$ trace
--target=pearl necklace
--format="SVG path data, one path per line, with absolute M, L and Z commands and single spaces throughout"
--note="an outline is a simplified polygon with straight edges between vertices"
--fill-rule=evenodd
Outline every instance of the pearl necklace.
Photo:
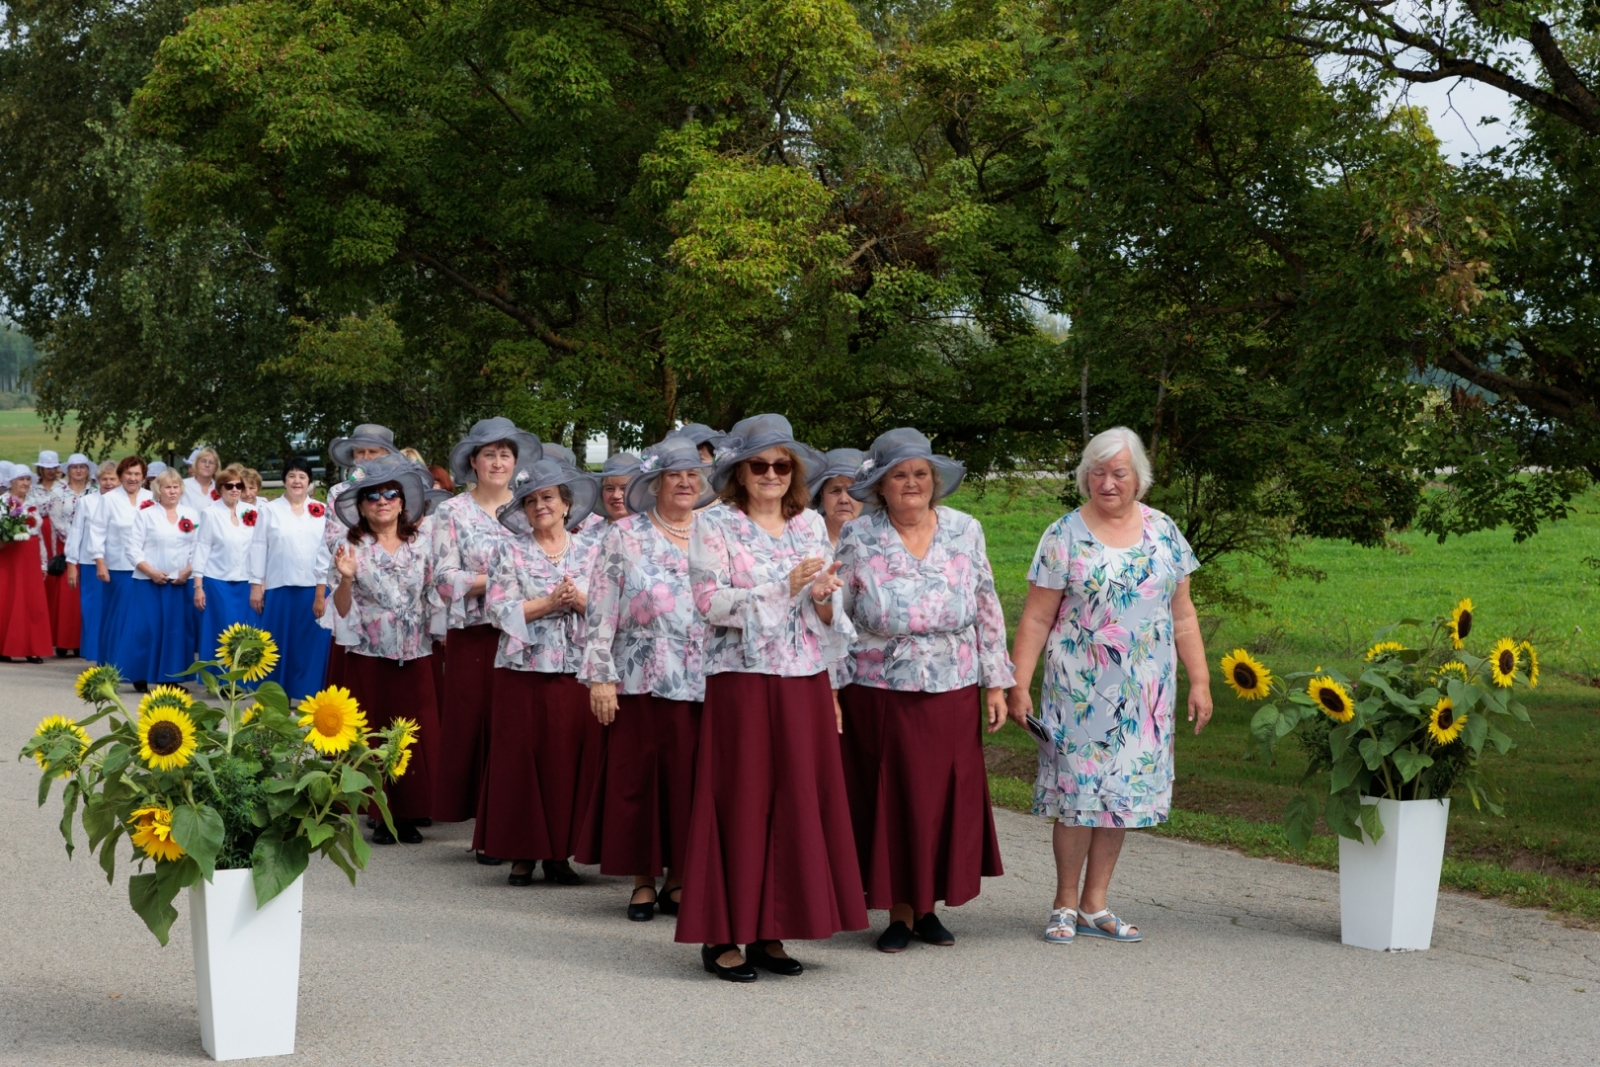
M 570 549 L 571 541 L 570 535 L 565 535 L 565 539 L 562 547 L 557 553 L 552 554 L 544 550 L 543 546 L 539 545 L 540 551 L 551 564 L 560 562 L 565 556 Z
M 691 537 L 693 526 L 693 516 L 691 515 L 690 523 L 685 526 L 675 526 L 663 519 L 657 508 L 651 508 L 651 514 L 655 521 L 667 532 L 679 538 L 687 540 Z

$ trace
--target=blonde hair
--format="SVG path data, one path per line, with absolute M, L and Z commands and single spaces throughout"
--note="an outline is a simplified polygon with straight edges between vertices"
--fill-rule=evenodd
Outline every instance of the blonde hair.
M 241 476 L 247 488 L 253 487 L 258 493 L 263 485 L 263 480 L 259 472 L 252 468 L 242 468 Z
M 1128 451 L 1137 482 L 1135 499 L 1144 499 L 1153 480 L 1152 468 L 1145 449 L 1138 435 L 1125 426 L 1117 426 L 1096 435 L 1087 444 L 1075 472 L 1075 481 L 1080 494 L 1086 499 L 1091 495 L 1088 481 L 1091 470 L 1108 462 L 1124 449 Z
M 420 452 L 414 448 L 408 447 L 400 451 L 400 454 L 420 465 L 427 466 L 427 465 Z
M 157 486 L 163 486 L 169 484 L 175 484 L 182 487 L 184 478 L 176 470 L 169 468 L 159 474 L 153 479 L 153 483 Z
M 117 461 L 109 459 L 101 462 L 96 470 L 97 477 L 109 474 L 114 475 L 118 473 L 118 465 Z
M 202 458 L 209 457 L 217 468 L 213 473 L 213 477 L 217 476 L 222 467 L 220 457 L 214 449 L 207 447 L 195 451 L 193 462 L 189 465 L 192 473 Z

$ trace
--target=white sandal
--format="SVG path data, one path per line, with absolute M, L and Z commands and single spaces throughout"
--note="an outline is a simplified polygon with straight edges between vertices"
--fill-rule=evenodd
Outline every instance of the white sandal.
M 1130 943 L 1142 940 L 1142 932 L 1138 932 L 1135 927 L 1126 923 L 1106 909 L 1096 913 L 1079 917 L 1077 924 L 1077 933 L 1084 936 L 1102 938 L 1120 942 Z M 1112 925 L 1112 930 L 1107 930 L 1101 924 L 1109 921 Z
M 1070 944 L 1075 940 L 1077 932 L 1077 911 L 1071 908 L 1060 908 L 1052 911 L 1044 935 L 1046 941 L 1053 944 Z

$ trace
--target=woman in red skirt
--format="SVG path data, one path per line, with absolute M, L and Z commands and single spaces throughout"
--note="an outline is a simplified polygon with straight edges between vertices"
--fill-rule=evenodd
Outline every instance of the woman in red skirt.
M 492 669 L 500 635 L 484 609 L 488 570 L 498 548 L 508 535 L 496 515 L 511 499 L 513 478 L 520 472 L 528 473 L 543 454 L 538 438 L 516 427 L 509 419 L 499 417 L 477 421 L 467 436 L 452 449 L 450 461 L 454 484 L 471 483 L 471 491 L 445 499 L 432 514 L 431 529 L 435 589 L 447 608 L 444 668 L 449 687 L 440 693 L 440 761 L 435 774 L 435 819 L 456 823 L 474 818 L 477 812 L 489 743 Z M 478 862 L 493 865 L 501 860 L 479 851 Z
M 47 596 L 50 604 L 54 646 L 58 656 L 77 655 L 82 646 L 82 613 L 75 571 L 76 545 L 69 545 L 78 510 L 85 497 L 96 490 L 91 478 L 92 466 L 88 456 L 75 452 L 67 460 L 65 478 L 57 481 L 50 493 L 47 507 L 52 533 L 49 546 L 50 556 L 61 556 L 66 565 L 59 574 L 46 576 Z M 41 462 L 53 453 L 41 454 Z
M 386 787 L 395 834 L 380 822 L 374 830 L 374 844 L 420 843 L 419 822 L 433 817 L 432 777 L 439 745 L 438 717 L 430 657 L 432 616 L 429 593 L 432 582 L 432 555 L 426 539 L 417 533 L 430 480 L 427 469 L 397 454 L 366 461 L 335 502 L 333 512 L 348 531 L 334 553 L 332 578 L 336 583 L 330 605 L 335 640 L 344 650 L 341 683 L 365 710 L 373 730 L 389 726 L 400 717 L 418 723 L 418 742 L 411 767 L 404 777 Z
M 541 459 L 500 512 L 500 522 L 513 534 L 502 541 L 489 568 L 485 611 L 502 633 L 494 663 L 490 731 L 492 735 L 473 848 L 514 862 L 508 881 L 513 886 L 532 885 L 534 866 L 542 860 L 545 880 L 565 886 L 581 882 L 569 863 L 598 789 L 604 757 L 604 733 L 589 709 L 589 692 L 577 679 L 586 633 L 585 614 L 589 577 L 601 543 L 573 532 L 593 510 L 600 489 L 594 476 L 550 459 Z
M 876 440 L 849 492 L 874 506 L 842 529 L 837 553 L 844 605 L 857 633 L 847 664 L 851 683 L 842 690 L 844 763 L 868 908 L 889 910 L 889 925 L 876 944 L 883 952 L 903 952 L 914 936 L 929 944 L 951 946 L 955 940 L 934 911 L 936 900 L 956 907 L 979 894 L 981 877 L 1002 874 L 981 745 L 979 687 L 990 733 L 1006 721 L 1006 690 L 1015 683 L 1005 646 L 1005 628 L 980 523 L 963 513 L 936 504 L 960 483 L 964 470 L 958 462 L 933 454 L 928 439 L 912 428 L 891 429 Z
M 676 941 L 701 944 L 703 967 L 727 981 L 754 981 L 757 967 L 779 975 L 799 975 L 803 967 L 785 951 L 784 939 L 826 939 L 841 930 L 864 929 L 867 919 L 840 759 L 836 707 L 826 667 L 843 637 L 833 629 L 839 589 L 822 517 L 807 507 L 806 470 L 823 462 L 819 453 L 796 441 L 786 418 L 768 414 L 740 421 L 721 444 L 713 481 L 723 501 L 697 515 L 690 542 L 690 577 L 697 610 L 709 625 L 706 658 L 707 683 L 696 769 L 695 792 Z
M 0 511 L 22 520 L 21 538 L 0 543 L 0 662 L 20 658 L 36 664 L 52 651 L 51 632 L 44 580 L 46 557 L 41 535 L 45 521 L 40 505 L 29 500 L 29 493 L 33 486 L 33 473 L 25 466 L 6 463 L 4 472 L 5 492 L 0 494 Z
M 687 555 L 696 509 L 710 501 L 709 468 L 691 441 L 676 437 L 651 446 L 626 485 L 625 504 L 632 513 L 609 526 L 591 579 L 587 617 L 589 630 L 581 679 L 589 684 L 592 710 L 600 723 L 608 727 L 604 781 L 584 840 L 603 874 L 633 876 L 635 888 L 626 913 L 631 921 L 650 921 L 658 907 L 663 914 L 678 913 L 694 791 L 694 770 L 705 685 L 703 662 L 704 624 L 694 607 Z

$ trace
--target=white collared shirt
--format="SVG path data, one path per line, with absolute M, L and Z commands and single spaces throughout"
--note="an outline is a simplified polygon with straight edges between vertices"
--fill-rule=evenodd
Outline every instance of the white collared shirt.
M 218 501 L 202 512 L 192 561 L 193 575 L 228 582 L 246 581 L 250 579 L 250 554 L 259 517 L 258 507 L 239 502 L 236 515 L 224 502 Z
M 134 561 L 129 552 L 129 543 L 138 512 L 138 506 L 154 499 L 148 490 L 140 489 L 137 496 L 138 505 L 131 504 L 125 490 L 120 485 L 110 493 L 103 495 L 86 532 L 86 544 L 80 553 L 90 562 L 104 559 L 108 570 L 131 571 L 135 569 Z
M 210 491 L 203 489 L 193 476 L 183 479 L 183 495 L 180 503 L 190 508 L 198 514 L 203 516 L 209 507 L 220 500 L 220 492 L 214 475 Z
M 331 560 L 331 552 L 325 540 L 324 532 L 331 512 L 327 505 L 308 498 L 301 514 L 296 515 L 286 497 L 280 497 L 260 506 L 249 556 L 249 580 L 269 590 L 281 587 L 308 587 L 325 584 Z M 313 503 L 325 511 L 321 517 L 312 515 Z
M 144 563 L 174 579 L 191 562 L 199 531 L 199 515 L 192 509 L 180 503 L 175 510 L 175 517 L 170 520 L 166 508 L 158 503 L 139 511 L 130 533 L 129 556 L 135 563 L 134 579 L 149 581 L 149 577 L 137 568 L 137 563 Z

